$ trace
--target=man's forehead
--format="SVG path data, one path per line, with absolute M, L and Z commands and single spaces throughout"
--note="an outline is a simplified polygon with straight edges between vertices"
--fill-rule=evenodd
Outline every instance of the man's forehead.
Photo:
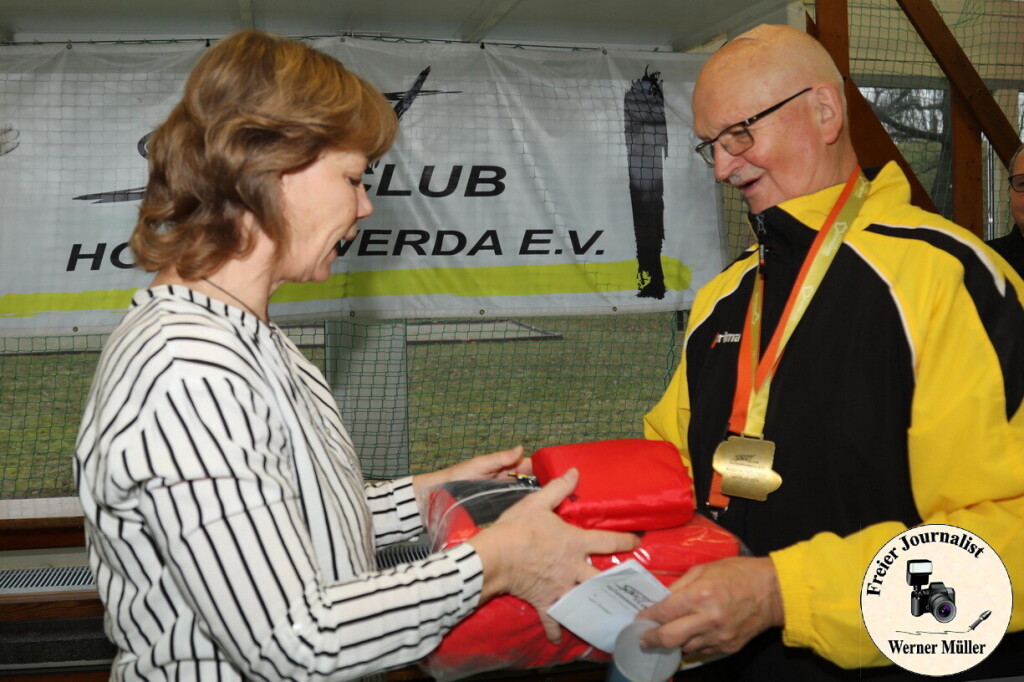
M 746 71 L 733 69 L 731 64 L 721 63 L 721 68 L 706 71 L 694 92 L 693 109 L 697 133 L 703 135 L 716 134 L 726 127 L 750 117 L 769 107 L 789 95 L 794 86 L 787 83 L 788 79 L 772 72 L 765 73 L 756 68 Z
M 812 38 L 792 27 L 761 25 L 733 39 L 711 56 L 699 74 L 693 94 L 693 106 L 696 132 L 703 137 L 712 137 L 727 126 L 751 117 L 801 89 L 822 82 L 840 81 L 838 74 L 826 51 Z

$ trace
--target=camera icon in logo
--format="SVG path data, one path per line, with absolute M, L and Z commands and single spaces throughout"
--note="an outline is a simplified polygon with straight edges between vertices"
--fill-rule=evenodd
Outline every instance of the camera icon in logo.
M 929 582 L 929 578 L 934 569 L 931 560 L 908 560 L 907 565 L 906 579 L 908 585 L 912 587 L 911 600 L 911 614 L 916 617 L 930 612 L 939 623 L 948 623 L 956 617 L 955 594 L 954 589 L 947 587 L 941 582 Z

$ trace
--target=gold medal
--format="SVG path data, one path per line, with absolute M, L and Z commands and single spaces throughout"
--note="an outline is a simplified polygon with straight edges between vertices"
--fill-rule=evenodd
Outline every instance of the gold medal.
M 840 194 L 805 256 L 773 334 L 762 356 L 761 341 L 764 277 L 763 251 L 741 335 L 735 392 L 727 429 L 729 433 L 749 435 L 729 437 L 719 445 L 712 458 L 713 470 L 706 505 L 714 519 L 728 510 L 730 497 L 737 496 L 761 502 L 781 486 L 782 477 L 772 469 L 775 443 L 762 439 L 772 379 L 786 346 L 856 219 L 869 191 L 870 185 L 859 168 L 853 168 Z
M 770 493 L 778 489 L 782 482 L 781 476 L 772 469 L 775 449 L 775 445 L 772 441 L 741 436 L 731 436 L 720 444 L 713 455 L 712 467 L 721 477 L 721 493 L 731 497 L 741 497 L 752 500 L 765 501 Z

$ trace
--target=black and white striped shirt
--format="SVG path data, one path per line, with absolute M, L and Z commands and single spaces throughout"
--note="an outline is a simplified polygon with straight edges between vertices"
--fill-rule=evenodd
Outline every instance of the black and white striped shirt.
M 415 536 L 422 528 L 410 478 L 373 485 L 364 484 L 351 443 L 324 377 L 278 329 L 246 313 L 181 286 L 162 286 L 137 292 L 125 319 L 110 337 L 100 359 L 78 437 L 75 460 L 78 489 L 85 516 L 89 558 L 106 610 L 106 633 L 120 649 L 111 678 L 137 680 L 202 679 L 235 680 L 350 679 L 420 659 L 478 603 L 482 584 L 481 563 L 468 544 L 395 569 L 376 571 L 374 548 Z

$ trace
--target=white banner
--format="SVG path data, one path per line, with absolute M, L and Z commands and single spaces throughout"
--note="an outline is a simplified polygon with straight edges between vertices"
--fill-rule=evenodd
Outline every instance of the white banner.
M 364 178 L 375 210 L 337 262 L 327 283 L 285 284 L 272 300 L 271 315 L 280 321 L 344 316 L 423 317 L 673 310 L 689 307 L 696 289 L 723 267 L 724 250 L 719 228 L 717 192 L 711 174 L 694 153 L 689 97 L 704 56 L 624 52 L 527 50 L 489 46 L 410 44 L 333 38 L 310 41 L 385 91 L 401 118 L 397 143 Z M 133 290 L 146 285 L 152 276 L 134 269 L 126 244 L 146 182 L 145 139 L 179 98 L 185 78 L 205 47 L 196 43 L 155 45 L 0 46 L 0 334 L 70 333 L 110 328 L 117 321 Z

